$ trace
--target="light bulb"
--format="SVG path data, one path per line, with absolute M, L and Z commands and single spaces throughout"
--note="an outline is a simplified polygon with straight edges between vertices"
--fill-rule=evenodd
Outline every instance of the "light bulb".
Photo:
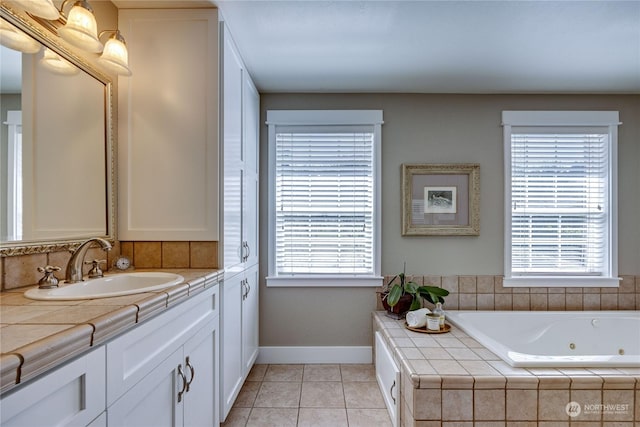
M 69 12 L 66 24 L 58 30 L 61 37 L 71 44 L 88 52 L 98 53 L 102 51 L 103 47 L 97 36 L 97 23 L 91 7 L 85 0 L 79 0 L 74 5 Z
M 125 42 L 119 31 L 116 31 L 115 33 L 105 44 L 102 56 L 97 61 L 106 68 L 118 74 L 129 76 L 132 74 L 128 64 L 128 53 Z
M 43 58 L 39 61 L 45 68 L 56 74 L 65 75 L 73 75 L 78 73 L 79 69 L 75 66 L 69 62 L 58 55 L 58 54 L 47 48 L 45 48 Z
M 41 47 L 40 43 L 35 40 L 11 24 L 1 19 L 0 24 L 0 44 L 8 48 L 29 54 L 38 53 Z
M 60 15 L 52 0 L 21 0 L 18 4 L 26 11 L 36 16 L 49 20 L 55 20 L 59 19 Z

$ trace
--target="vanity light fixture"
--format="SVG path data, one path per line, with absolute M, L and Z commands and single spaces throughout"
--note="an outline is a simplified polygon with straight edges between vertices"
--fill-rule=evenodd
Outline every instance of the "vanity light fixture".
M 28 54 L 33 54 L 39 52 L 41 47 L 40 43 L 35 40 L 11 24 L 4 20 L 0 20 L 0 44 L 8 48 Z
M 75 66 L 60 56 L 49 48 L 44 48 L 43 56 L 40 60 L 41 65 L 50 71 L 56 74 L 63 75 L 73 75 L 78 73 L 79 69 Z
M 128 52 L 125 41 L 119 30 L 107 30 L 101 32 L 99 37 L 106 33 L 112 32 L 114 34 L 106 41 L 103 52 L 98 61 L 102 65 L 106 68 L 120 75 L 130 76 L 132 74 L 128 64 Z
M 98 37 L 97 28 L 97 23 L 91 7 L 87 0 L 77 0 L 72 7 L 69 12 L 64 26 L 58 30 L 59 35 L 65 40 L 71 44 L 86 51 L 91 52 L 98 53 L 102 52 L 103 46 Z M 70 0 L 65 0 L 62 4 L 60 11 L 63 16 L 63 8 Z
M 104 30 L 98 36 L 96 19 L 91 6 L 87 0 L 75 0 L 69 12 L 65 14 L 64 10 L 71 0 L 64 0 L 56 14 L 47 15 L 37 12 L 35 8 L 26 6 L 45 3 L 53 5 L 52 0 L 23 0 L 22 7 L 34 18 L 38 20 L 50 30 L 72 45 L 88 52 L 102 54 L 96 61 L 106 69 L 119 75 L 129 76 L 132 74 L 128 62 L 128 52 L 125 40 L 119 30 Z M 111 34 L 104 46 L 99 39 L 105 34 Z M 37 18 L 45 18 L 40 20 Z
M 49 20 L 56 20 L 60 18 L 60 13 L 53 3 L 53 0 L 22 0 L 18 3 L 23 9 L 33 15 Z

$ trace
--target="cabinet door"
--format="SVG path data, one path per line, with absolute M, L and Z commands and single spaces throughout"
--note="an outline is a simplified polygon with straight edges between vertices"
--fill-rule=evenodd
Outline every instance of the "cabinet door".
M 105 375 L 104 371 L 105 359 L 105 351 L 103 346 L 91 352 L 33 381 L 23 385 L 14 392 L 3 396 L 0 402 L 0 425 L 4 426 L 83 426 L 87 425 L 105 410 Z
M 380 332 L 375 332 L 375 351 L 376 357 L 375 364 L 376 378 L 382 393 L 383 399 L 388 410 L 393 427 L 398 427 L 400 424 L 400 372 L 395 362 L 393 357 L 385 343 Z
M 258 265 L 246 270 L 246 280 L 244 297 L 243 301 L 242 312 L 243 370 L 244 376 L 246 377 L 254 364 L 258 354 L 259 342 L 259 301 Z
M 183 408 L 184 398 L 178 403 L 178 395 L 183 388 L 184 382 L 182 375 L 185 375 L 185 366 L 183 358 L 183 349 L 179 348 L 112 405 L 107 410 L 108 425 L 116 427 L 150 427 L 183 426 Z
M 220 368 L 222 381 L 220 409 L 221 413 L 221 422 L 225 419 L 233 404 L 241 388 L 243 379 L 242 342 L 242 296 L 244 289 L 244 277 L 241 273 L 232 277 L 224 279 L 221 286 L 222 295 L 221 312 L 221 347 Z
M 258 263 L 258 214 L 259 210 L 258 206 L 259 200 L 258 190 L 259 176 L 259 133 L 260 97 L 249 75 L 245 73 L 243 77 L 243 146 L 244 162 L 242 210 L 243 214 L 242 232 L 244 245 L 245 257 L 244 261 L 246 266 L 251 266 Z
M 218 318 L 210 322 L 184 345 L 184 354 L 188 387 L 185 395 L 184 412 L 184 425 L 196 427 L 205 426 L 219 426 L 219 394 L 218 359 L 219 355 Z
M 223 176 L 224 182 L 223 191 L 223 263 L 225 270 L 230 271 L 235 266 L 239 266 L 242 262 L 243 250 L 242 241 L 242 85 L 243 64 L 227 28 L 224 24 L 221 28 L 223 72 L 222 79 L 222 103 L 223 107 L 222 116 L 222 128 Z
M 216 8 L 183 10 L 119 9 L 118 26 L 126 36 L 133 77 L 119 80 L 118 93 L 118 176 L 119 194 L 118 237 L 123 240 L 219 240 L 218 123 L 219 94 L 218 79 L 218 20 Z
M 114 339 L 106 344 L 107 350 L 107 405 L 111 405 L 115 400 L 141 380 L 171 353 L 182 347 L 192 334 L 219 314 L 218 286 L 212 286 L 201 293 L 152 319 L 139 325 L 133 330 Z

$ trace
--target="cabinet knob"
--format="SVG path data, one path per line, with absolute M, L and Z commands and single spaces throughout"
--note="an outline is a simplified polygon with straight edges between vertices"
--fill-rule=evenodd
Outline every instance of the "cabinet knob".
M 395 406 L 396 402 L 396 399 L 393 394 L 393 391 L 396 386 L 396 382 L 395 379 L 390 389 L 390 395 L 393 400 Z

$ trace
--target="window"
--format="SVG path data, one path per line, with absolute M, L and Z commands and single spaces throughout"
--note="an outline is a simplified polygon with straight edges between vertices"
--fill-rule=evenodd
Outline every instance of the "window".
M 618 112 L 571 112 L 505 111 L 503 115 L 505 154 L 505 286 L 618 286 L 617 269 L 617 193 L 616 170 Z
M 382 110 L 308 111 L 287 111 L 279 110 L 266 113 L 269 130 L 269 271 L 267 285 L 274 286 L 381 286 L 380 268 L 379 165 Z
M 22 188 L 23 184 L 22 161 L 22 136 L 21 111 L 10 111 L 7 111 L 7 119 L 4 123 L 8 129 L 7 160 L 6 166 L 7 176 L 7 201 L 5 214 L 7 219 L 7 228 L 4 232 L 1 240 L 6 241 L 11 241 L 22 240 L 23 236 L 23 192 Z

